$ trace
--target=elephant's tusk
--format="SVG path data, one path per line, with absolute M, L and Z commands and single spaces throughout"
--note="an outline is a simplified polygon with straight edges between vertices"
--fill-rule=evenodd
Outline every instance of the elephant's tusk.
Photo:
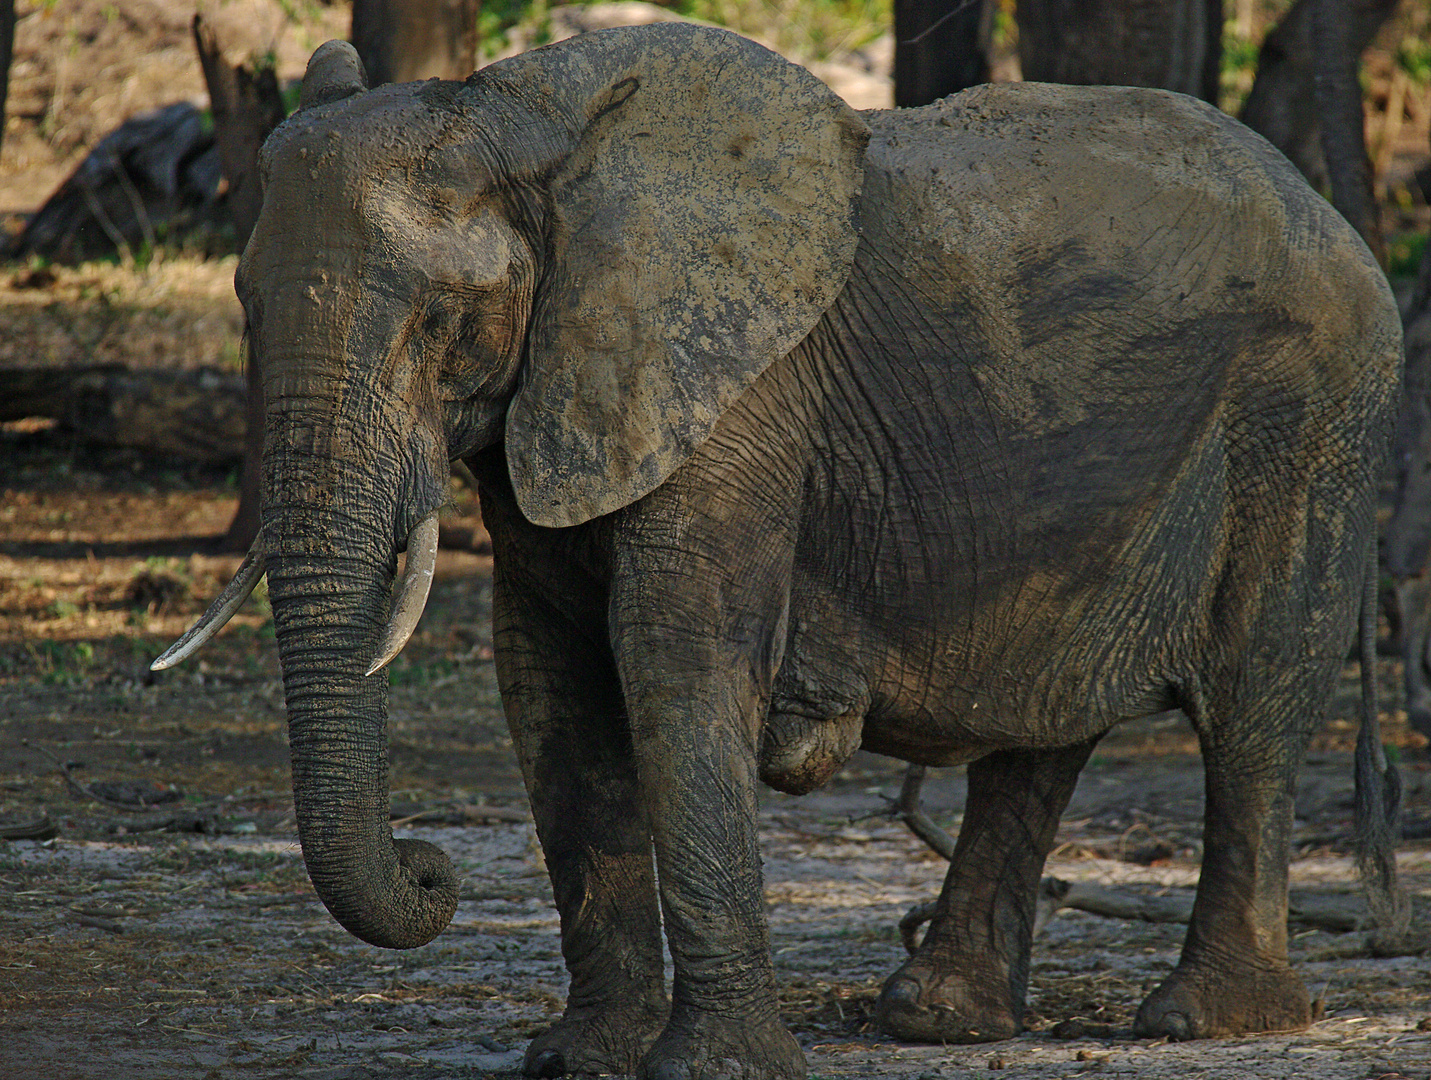
M 265 571 L 261 530 L 231 582 L 187 632 L 149 665 L 152 671 L 164 670 L 176 665 L 196 651 L 219 631 L 240 608 L 252 592 Z
M 366 673 L 370 676 L 386 666 L 404 647 L 414 630 L 424 610 L 431 585 L 437 556 L 439 529 L 437 512 L 433 512 L 416 525 L 408 537 L 406 567 L 397 588 L 391 616 L 379 652 Z

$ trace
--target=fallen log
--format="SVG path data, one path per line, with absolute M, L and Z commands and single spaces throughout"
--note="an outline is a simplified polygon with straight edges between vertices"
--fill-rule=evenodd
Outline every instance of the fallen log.
M 200 110 L 189 102 L 177 102 L 125 121 L 101 141 L 31 218 L 2 254 L 10 260 L 37 255 L 58 263 L 72 264 L 115 254 L 132 255 L 136 248 L 153 247 L 161 235 L 206 224 L 215 228 L 222 215 L 220 156 Z
M 83 442 L 136 449 L 216 463 L 237 462 L 244 454 L 246 392 L 243 376 L 210 369 L 183 371 L 156 369 L 128 369 L 117 364 L 74 368 L 0 368 L 0 422 L 39 417 L 53 419 Z
M 1140 893 L 1083 882 L 1069 882 L 1050 876 L 1041 880 L 1035 913 L 1033 936 L 1038 937 L 1059 910 L 1072 909 L 1107 918 L 1158 923 L 1187 924 L 1190 920 L 1194 899 L 1191 891 L 1164 894 Z M 1335 933 L 1344 933 L 1371 928 L 1363 897 L 1355 895 L 1293 891 L 1289 898 L 1288 923 Z M 919 928 L 934 916 L 937 900 L 913 907 L 899 922 L 901 938 L 908 952 L 914 954 L 919 944 Z

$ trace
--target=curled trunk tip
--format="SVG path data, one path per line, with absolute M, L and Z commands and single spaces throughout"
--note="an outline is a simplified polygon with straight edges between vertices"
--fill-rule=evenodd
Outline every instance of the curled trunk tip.
M 332 867 L 308 857 L 308 845 L 303 845 L 316 891 L 331 913 L 351 933 L 373 946 L 392 949 L 412 949 L 429 943 L 449 924 L 456 911 L 460 882 L 452 862 L 442 849 L 426 841 L 403 838 L 390 841 L 395 864 L 374 880 L 361 873 L 330 874 Z M 366 887 L 376 881 L 386 883 L 375 891 Z

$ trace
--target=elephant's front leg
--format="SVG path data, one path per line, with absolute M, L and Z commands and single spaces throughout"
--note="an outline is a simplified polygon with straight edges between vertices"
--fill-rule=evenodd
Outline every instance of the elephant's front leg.
M 669 1010 L 664 990 L 663 951 L 649 830 L 640 798 L 630 735 L 614 665 L 598 618 L 596 627 L 574 625 L 572 607 L 581 605 L 575 588 L 557 604 L 499 560 L 494 583 L 494 635 L 503 696 L 561 919 L 562 952 L 570 975 L 569 995 L 563 1019 L 531 1042 L 523 1065 L 525 1075 L 551 1077 L 572 1074 L 630 1074 L 666 1022 Z
M 646 644 L 618 650 L 657 860 L 666 935 L 674 966 L 671 1020 L 646 1057 L 638 1075 L 651 1080 L 797 1080 L 807 1074 L 802 1050 L 779 1018 L 764 905 L 762 872 L 756 834 L 757 737 L 761 703 L 755 687 L 750 657 L 697 648 L 675 648 L 648 638 Z
M 877 1006 L 877 1020 L 882 1030 L 899 1038 L 918 1041 L 966 1043 L 1010 1038 L 1021 1029 L 1028 975 L 1037 886 L 1062 813 L 1072 794 L 1080 772 L 1097 740 L 1070 747 L 1045 751 L 1000 751 L 970 764 L 965 815 L 947 877 L 930 926 L 918 951 L 886 981 Z

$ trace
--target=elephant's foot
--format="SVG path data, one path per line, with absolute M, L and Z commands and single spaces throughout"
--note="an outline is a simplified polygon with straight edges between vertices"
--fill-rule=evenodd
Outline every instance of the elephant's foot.
M 1184 961 L 1141 1004 L 1133 1028 L 1138 1037 L 1164 1037 L 1176 1041 L 1247 1034 L 1302 1030 L 1314 1021 L 1312 1004 L 1302 979 L 1284 964 L 1272 967 Z
M 805 1080 L 807 1070 L 803 1052 L 794 1038 L 778 1019 L 762 1020 L 756 1017 L 730 1019 L 703 1014 L 684 1018 L 674 1017 L 643 1060 L 638 1073 L 640 1080 Z
M 1022 1029 L 1020 1016 L 1009 996 L 1007 975 L 988 974 L 976 979 L 968 973 L 939 973 L 926 961 L 916 956 L 886 980 L 876 1007 L 876 1024 L 883 1032 L 903 1040 L 942 1043 L 975 1043 L 1011 1038 Z
M 569 1009 L 562 1019 L 531 1042 L 523 1061 L 523 1075 L 530 1077 L 552 1078 L 572 1075 L 630 1074 L 667 1023 L 668 1007 L 664 1004 L 639 1003 L 632 1005 L 599 1009 Z

